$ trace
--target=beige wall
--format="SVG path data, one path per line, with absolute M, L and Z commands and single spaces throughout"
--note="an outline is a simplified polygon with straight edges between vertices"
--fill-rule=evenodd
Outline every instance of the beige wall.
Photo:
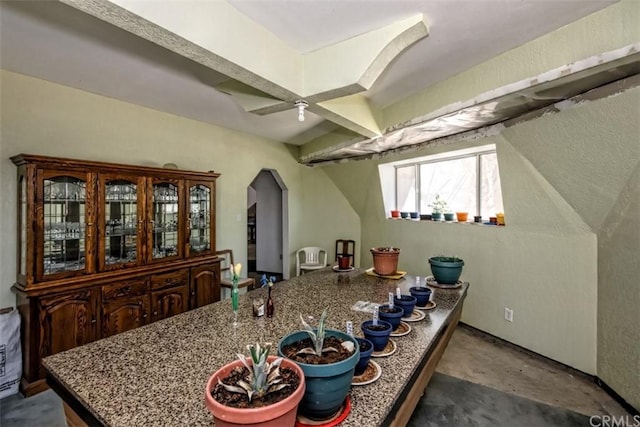
M 640 352 L 638 334 L 639 275 L 638 172 L 640 157 L 640 132 L 637 121 L 640 103 L 640 89 L 636 88 L 608 98 L 581 104 L 560 113 L 548 115 L 505 130 L 502 134 L 473 142 L 460 142 L 447 147 L 427 148 L 417 153 L 325 166 L 327 173 L 344 193 L 362 220 L 362 266 L 371 265 L 371 256 L 366 249 L 378 245 L 401 246 L 400 268 L 421 275 L 430 275 L 427 257 L 437 254 L 454 254 L 466 260 L 462 277 L 471 283 L 463 314 L 463 321 L 502 338 L 591 374 L 598 375 L 633 405 L 639 407 L 637 373 Z M 385 220 L 377 168 L 378 163 L 494 142 L 497 146 L 507 226 L 502 228 L 455 224 Z M 626 269 L 604 277 L 602 269 L 621 263 Z M 503 320 L 505 306 L 514 309 L 514 322 L 510 323 Z M 605 244 L 599 228 L 604 224 L 608 230 Z
M 292 147 L 245 134 L 156 111 L 2 70 L 0 76 L 1 98 L 0 181 L 0 306 L 12 306 L 15 302 L 9 287 L 15 282 L 16 169 L 8 157 L 20 153 L 27 153 L 122 163 L 157 166 L 172 162 L 186 169 L 206 171 L 212 169 L 223 174 L 218 181 L 217 204 L 217 247 L 231 247 L 237 260 L 246 264 L 246 203 L 247 187 L 262 168 L 276 169 L 289 189 L 290 253 L 291 267 L 295 268 L 293 254 L 302 244 L 323 246 L 330 250 L 332 259 L 335 239 L 360 234 L 360 220 L 324 171 L 299 165 L 292 154 Z M 241 214 L 242 221 L 235 220 Z

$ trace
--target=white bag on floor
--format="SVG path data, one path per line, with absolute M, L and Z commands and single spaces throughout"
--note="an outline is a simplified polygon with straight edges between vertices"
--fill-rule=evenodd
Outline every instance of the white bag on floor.
M 20 318 L 18 310 L 14 310 L 6 314 L 0 314 L 0 399 L 10 396 L 17 393 L 22 373 L 22 359 L 20 341 Z

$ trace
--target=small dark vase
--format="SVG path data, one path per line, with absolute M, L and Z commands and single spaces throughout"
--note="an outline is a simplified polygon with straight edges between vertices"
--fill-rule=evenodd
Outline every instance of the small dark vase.
M 364 373 L 374 349 L 373 343 L 369 339 L 356 337 L 356 339 L 360 346 L 360 358 L 358 363 L 356 366 L 354 375 L 358 376 Z
M 410 212 L 410 215 L 411 219 L 418 219 L 419 217 L 419 213 L 417 212 Z
M 426 287 L 410 287 L 410 294 L 415 297 L 417 301 L 415 305 L 422 307 L 426 306 L 430 298 L 432 292 L 430 288 Z
M 383 350 L 386 346 L 389 340 L 390 335 L 392 331 L 392 327 L 390 323 L 380 320 L 378 322 L 378 326 L 382 330 L 371 329 L 377 327 L 373 325 L 373 320 L 369 320 L 361 323 L 361 329 L 366 339 L 370 340 L 373 343 L 374 351 L 379 351 Z
M 394 306 L 392 310 L 387 303 L 379 307 L 379 319 L 391 323 L 393 330 L 397 329 L 400 324 L 401 319 L 404 315 L 404 311 L 402 307 Z M 384 311 L 388 309 L 390 311 Z
M 409 212 L 401 212 L 401 218 L 405 219 L 409 217 Z
M 416 297 L 409 295 L 401 295 L 401 298 L 394 297 L 394 304 L 400 306 L 404 311 L 404 317 L 410 317 L 413 312 L 415 306 L 417 301 Z

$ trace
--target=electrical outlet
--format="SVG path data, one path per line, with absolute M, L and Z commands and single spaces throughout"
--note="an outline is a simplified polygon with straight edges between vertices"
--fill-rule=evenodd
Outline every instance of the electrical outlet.
M 507 307 L 505 307 L 504 312 L 504 318 L 506 321 L 513 322 L 513 310 Z

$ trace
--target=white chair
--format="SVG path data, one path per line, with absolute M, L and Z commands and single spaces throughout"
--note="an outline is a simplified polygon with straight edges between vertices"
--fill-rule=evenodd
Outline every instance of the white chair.
M 325 249 L 318 247 L 306 247 L 299 249 L 296 253 L 296 275 L 299 276 L 302 271 L 322 269 L 327 266 L 327 252 Z M 301 263 L 301 254 L 303 256 L 303 260 Z

